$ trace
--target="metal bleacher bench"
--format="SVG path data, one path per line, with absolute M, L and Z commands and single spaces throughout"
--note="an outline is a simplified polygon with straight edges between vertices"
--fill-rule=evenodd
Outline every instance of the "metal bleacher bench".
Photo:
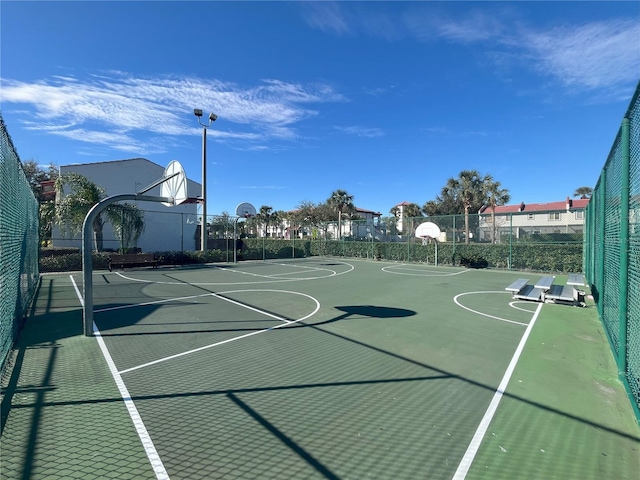
M 109 271 L 111 272 L 114 267 L 120 267 L 124 270 L 125 267 L 138 267 L 151 266 L 157 268 L 158 262 L 155 258 L 154 254 L 111 254 L 109 257 Z
M 580 293 L 575 287 L 585 285 L 585 279 L 583 274 L 576 274 L 570 273 L 566 284 L 565 286 L 559 285 L 552 285 L 549 291 L 546 295 L 546 299 L 555 303 L 569 303 L 575 305 L 581 304 Z
M 574 295 L 575 289 L 571 286 L 556 285 L 552 285 L 548 292 L 547 292 L 545 296 L 546 300 L 554 302 L 563 302 L 574 303 L 575 301 Z
M 583 274 L 579 274 L 569 273 L 568 276 L 567 285 L 576 286 L 584 286 L 585 284 L 585 278 Z
M 528 279 L 519 279 L 515 281 L 512 284 L 505 288 L 505 290 L 513 292 L 514 297 L 517 293 L 518 293 L 527 285 L 528 281 Z
M 546 293 L 552 285 L 554 277 L 543 277 L 533 285 L 528 285 L 528 279 L 518 279 L 506 288 L 507 291 L 511 291 L 513 295 L 513 298 L 525 300 L 538 301 L 544 301 Z
M 539 301 L 542 293 L 540 289 L 528 284 L 528 279 L 518 279 L 506 288 L 507 291 L 511 291 L 514 298 L 518 299 L 531 300 Z
M 566 286 L 553 284 L 555 276 L 546 276 L 541 278 L 533 285 L 528 285 L 528 279 L 518 279 L 505 289 L 512 292 L 513 298 L 527 300 L 543 302 L 562 303 L 569 303 L 575 305 L 580 304 L 580 292 L 574 287 L 586 284 L 583 274 L 569 274 Z

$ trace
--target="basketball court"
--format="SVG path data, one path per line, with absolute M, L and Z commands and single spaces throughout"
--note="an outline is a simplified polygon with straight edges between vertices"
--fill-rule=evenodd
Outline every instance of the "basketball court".
M 559 471 L 563 478 L 633 478 L 640 468 L 638 449 L 640 439 L 628 401 L 615 378 L 615 368 L 593 309 L 515 301 L 503 287 L 515 278 L 515 273 L 319 257 L 304 259 L 245 262 L 184 268 L 133 269 L 93 272 L 93 336 L 82 336 L 82 273 L 45 275 L 15 359 L 20 375 L 7 387 L 14 403 L 3 432 L 3 478 L 117 478 L 402 478 L 556 478 Z

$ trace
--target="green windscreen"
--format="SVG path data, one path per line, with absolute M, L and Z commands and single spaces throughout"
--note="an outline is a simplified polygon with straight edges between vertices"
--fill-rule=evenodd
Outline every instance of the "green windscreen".
M 0 117 L 0 288 L 0 365 L 4 366 L 8 354 L 12 348 L 19 325 L 28 307 L 37 285 L 39 277 L 38 257 L 39 223 L 39 208 L 37 200 L 23 171 L 21 163 L 1 116 Z
M 584 258 L 585 272 L 590 283 L 599 312 L 617 362 L 620 376 L 628 391 L 639 419 L 640 405 L 640 88 L 639 84 L 624 118 L 587 208 Z

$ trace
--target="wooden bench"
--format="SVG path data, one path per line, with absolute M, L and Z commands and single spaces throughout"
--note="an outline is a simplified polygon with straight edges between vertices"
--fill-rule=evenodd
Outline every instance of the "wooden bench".
M 109 271 L 111 272 L 114 267 L 120 267 L 124 270 L 125 267 L 142 267 L 151 266 L 156 269 L 158 263 L 153 254 L 111 254 L 109 258 Z

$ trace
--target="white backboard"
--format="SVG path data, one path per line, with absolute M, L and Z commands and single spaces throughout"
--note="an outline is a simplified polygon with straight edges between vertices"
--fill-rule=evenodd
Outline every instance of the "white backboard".
M 174 206 L 183 203 L 187 198 L 187 178 L 183 168 L 177 160 L 172 160 L 166 168 L 164 172 L 164 177 L 174 176 L 165 181 L 161 185 L 161 191 L 160 196 L 165 197 L 173 198 L 173 203 L 161 202 L 167 206 Z

